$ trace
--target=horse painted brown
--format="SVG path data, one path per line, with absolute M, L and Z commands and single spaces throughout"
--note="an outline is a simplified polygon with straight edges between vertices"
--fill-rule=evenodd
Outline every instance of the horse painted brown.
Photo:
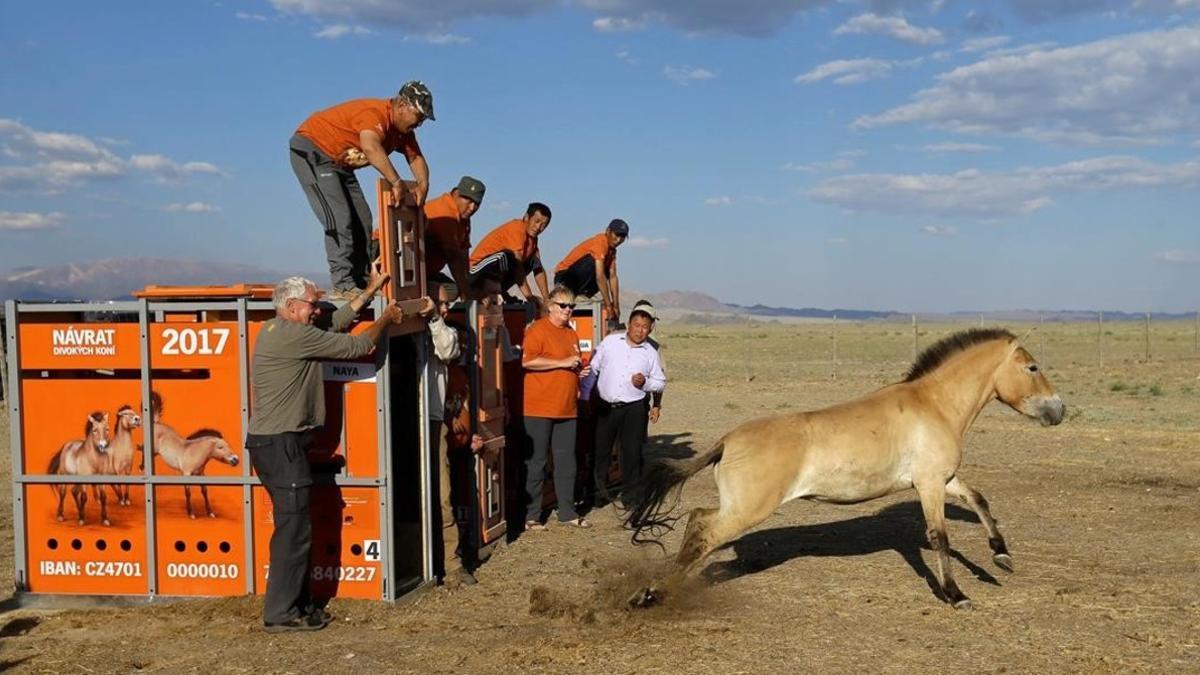
M 109 417 L 107 412 L 97 411 L 89 415 L 85 424 L 84 438 L 66 442 L 52 457 L 47 472 L 53 475 L 90 476 L 106 473 L 108 461 L 104 454 L 110 440 Z M 64 500 L 69 489 L 76 506 L 79 524 L 86 525 L 87 484 L 72 483 L 51 485 L 58 496 L 57 518 L 60 522 L 64 520 Z M 101 484 L 92 484 L 91 488 L 100 506 L 100 522 L 106 526 L 111 525 L 107 512 L 107 500 Z
M 994 398 L 1047 426 L 1061 423 L 1065 405 L 1034 360 L 1011 332 L 995 329 L 973 329 L 948 336 L 924 351 L 904 380 L 852 401 L 819 410 L 752 420 L 732 430 L 709 451 L 691 459 L 661 462 L 651 466 L 633 494 L 625 521 L 636 543 L 656 541 L 675 521 L 664 501 L 686 480 L 708 465 L 714 465 L 720 507 L 693 509 L 671 574 L 661 583 L 642 589 L 629 602 L 643 607 L 659 600 L 715 549 L 764 520 L 781 504 L 797 498 L 847 504 L 862 502 L 914 487 L 922 505 L 929 542 L 937 557 L 940 588 L 945 597 L 957 609 L 971 606 L 952 576 L 944 516 L 946 494 L 958 498 L 974 509 L 986 529 L 995 564 L 1011 573 L 1013 562 L 984 497 L 958 477 L 965 433 L 985 406 Z
M 133 436 L 133 430 L 142 426 L 141 418 L 130 405 L 122 405 L 117 412 L 117 420 L 115 433 L 106 450 L 107 463 L 105 473 L 117 475 L 131 475 L 135 452 L 138 448 Z M 118 504 L 125 506 L 131 505 L 129 484 L 112 484 L 112 488 Z
M 186 439 L 172 427 L 162 421 L 163 401 L 158 392 L 152 392 L 151 410 L 153 425 L 154 453 L 160 455 L 167 465 L 177 470 L 184 476 L 203 476 L 206 463 L 212 458 L 234 467 L 239 464 L 239 457 L 232 449 L 219 431 L 212 429 L 202 429 L 193 433 Z M 206 515 L 211 518 L 217 517 L 210 504 L 207 486 L 200 484 L 200 491 L 204 502 Z M 187 516 L 192 519 L 196 518 L 191 501 L 191 485 L 184 484 L 184 491 Z

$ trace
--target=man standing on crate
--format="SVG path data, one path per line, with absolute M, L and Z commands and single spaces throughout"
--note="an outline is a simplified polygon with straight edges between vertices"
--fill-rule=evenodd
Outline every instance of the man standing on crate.
M 390 185 L 389 199 L 394 206 L 403 203 L 405 192 L 411 188 L 417 206 L 423 206 L 429 187 L 429 171 L 414 132 L 426 119 L 435 120 L 430 90 L 421 81 L 410 81 L 402 86 L 397 95 L 389 99 L 358 99 L 345 102 L 315 113 L 302 123 L 289 142 L 291 166 L 324 230 L 324 239 L 332 286 L 330 297 L 346 300 L 354 298 L 368 283 L 370 264 L 378 255 L 372 248 L 372 215 L 354 171 L 370 164 Z M 388 156 L 396 150 L 403 152 L 416 182 L 407 187 Z
M 461 292 L 467 289 L 469 280 L 468 273 L 469 266 L 471 218 L 479 208 L 485 192 L 485 185 L 477 179 L 470 176 L 463 176 L 456 187 L 449 192 L 427 202 L 424 207 L 426 220 L 425 243 L 426 276 L 430 279 L 448 280 L 441 272 L 448 265 L 457 288 Z
M 245 446 L 256 473 L 271 498 L 274 527 L 270 543 L 270 564 L 264 602 L 264 628 L 269 632 L 319 630 L 328 624 L 331 617 L 313 604 L 309 591 L 312 527 L 309 510 L 312 476 L 307 454 L 313 431 L 325 423 L 324 386 L 321 359 L 354 359 L 370 353 L 383 338 L 389 325 L 402 323 L 406 317 L 398 305 L 391 302 L 365 331 L 355 335 L 345 334 L 357 314 L 389 278 L 373 271 L 366 289 L 325 319 L 315 283 L 300 277 L 290 277 L 277 284 L 272 295 L 276 316 L 264 323 L 254 345 L 251 378 L 252 404 Z
M 626 222 L 620 219 L 613 219 L 604 232 L 588 238 L 571 250 L 556 268 L 554 282 L 565 286 L 580 296 L 591 298 L 599 292 L 610 324 L 618 322 L 621 315 L 619 303 L 619 283 L 616 267 L 616 249 L 628 238 L 629 228 Z

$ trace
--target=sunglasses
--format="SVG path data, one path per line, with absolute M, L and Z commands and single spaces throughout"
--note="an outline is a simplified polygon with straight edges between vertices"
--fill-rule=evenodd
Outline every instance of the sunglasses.
M 573 303 L 565 303 L 554 301 L 552 301 L 552 304 L 556 305 L 562 309 L 573 310 L 577 305 Z
M 318 301 L 309 300 L 304 298 L 292 298 L 292 300 L 303 303 L 308 304 L 311 308 L 316 309 L 320 309 L 320 305 Z

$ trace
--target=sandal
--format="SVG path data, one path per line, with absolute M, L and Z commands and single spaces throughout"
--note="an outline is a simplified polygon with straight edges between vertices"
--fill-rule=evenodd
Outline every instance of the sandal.
M 547 526 L 536 520 L 526 520 L 524 529 L 527 531 L 544 531 L 548 529 Z
M 580 517 L 575 519 L 566 521 L 562 521 L 562 524 L 572 526 L 581 529 L 588 529 L 592 527 L 591 523 L 583 517 Z

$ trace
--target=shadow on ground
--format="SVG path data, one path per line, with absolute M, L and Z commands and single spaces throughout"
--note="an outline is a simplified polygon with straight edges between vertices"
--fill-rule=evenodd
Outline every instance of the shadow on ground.
M 778 528 L 752 532 L 721 548 L 733 548 L 737 556 L 735 560 L 712 563 L 702 571 L 702 577 L 716 585 L 743 576 L 767 570 L 799 557 L 843 557 L 867 555 L 889 550 L 895 550 L 927 584 L 936 596 L 942 597 L 936 575 L 926 564 L 921 554 L 921 548 L 927 548 L 923 515 L 918 501 L 908 501 L 889 506 L 874 514 L 836 522 Z M 950 555 L 983 582 L 999 586 L 999 581 L 986 570 L 952 549 Z M 947 504 L 946 519 L 979 523 L 978 518 L 972 511 Z M 986 538 L 986 534 L 980 528 L 979 535 Z

